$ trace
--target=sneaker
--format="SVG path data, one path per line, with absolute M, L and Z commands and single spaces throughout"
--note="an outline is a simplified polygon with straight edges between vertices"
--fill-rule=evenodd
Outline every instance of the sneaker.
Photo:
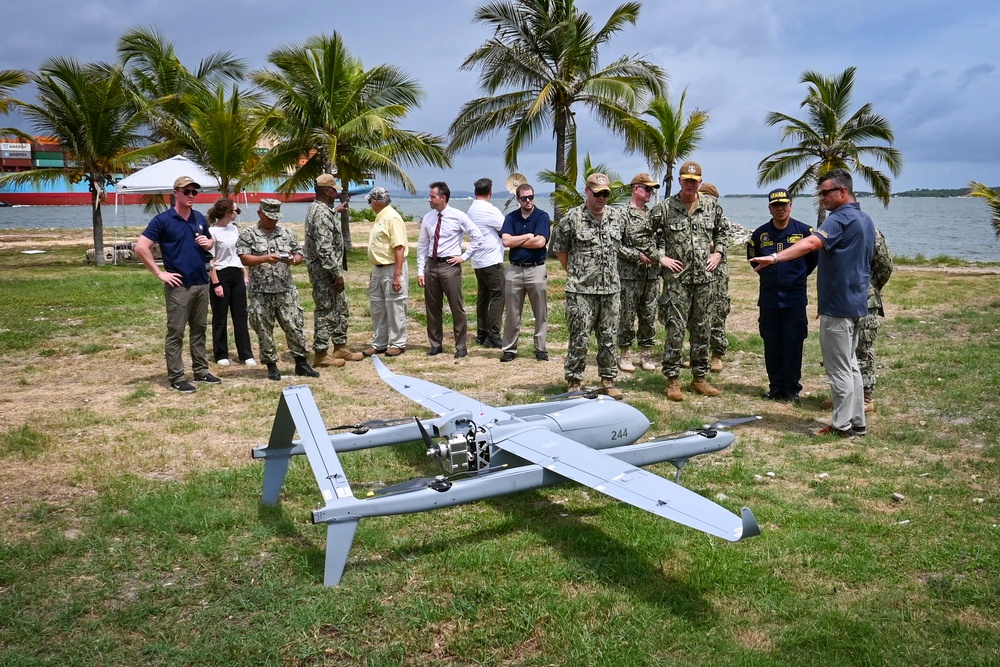
M 547 352 L 543 351 L 535 351 L 535 357 L 536 361 L 549 361 L 549 356 Z
M 257 365 L 257 363 L 254 358 L 251 358 L 247 359 L 243 362 L 245 366 L 252 367 Z
M 181 393 L 193 393 L 197 391 L 196 387 L 190 383 L 185 380 L 180 380 L 180 381 L 171 383 L 170 388 Z
M 854 432 L 850 429 L 842 430 L 836 428 L 831 425 L 829 425 L 820 429 L 813 431 L 813 435 L 820 437 L 825 436 L 833 436 L 844 439 L 853 439 L 855 436 Z
M 223 358 L 225 359 L 220 359 L 216 361 L 217 365 L 222 367 L 226 367 L 230 366 L 230 360 L 227 358 Z
M 515 352 L 508 351 L 503 353 L 499 360 L 502 362 L 510 362 L 514 360 L 517 356 Z
M 210 384 L 218 384 L 222 382 L 220 378 L 209 373 L 207 373 L 200 377 L 194 377 L 195 382 L 200 382 Z
M 867 427 L 858 427 L 853 425 L 851 430 L 852 434 L 856 437 L 865 437 L 867 434 Z

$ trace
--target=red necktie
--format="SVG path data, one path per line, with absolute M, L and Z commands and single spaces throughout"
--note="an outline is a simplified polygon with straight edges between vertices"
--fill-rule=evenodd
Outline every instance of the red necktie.
M 440 235 L 443 216 L 442 212 L 439 212 L 438 219 L 434 235 L 433 249 L 432 253 L 432 257 L 437 260 L 438 257 L 438 251 L 439 239 Z

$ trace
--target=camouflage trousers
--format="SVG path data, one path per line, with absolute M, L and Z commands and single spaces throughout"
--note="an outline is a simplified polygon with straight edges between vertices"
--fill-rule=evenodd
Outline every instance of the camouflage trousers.
M 586 359 L 589 346 L 589 336 L 591 329 L 596 333 L 598 349 L 597 353 L 598 375 L 602 378 L 616 378 L 618 373 L 618 362 L 615 345 L 615 335 L 619 320 L 620 302 L 620 293 L 596 295 L 566 292 L 566 318 L 569 335 L 568 347 L 564 365 L 565 380 L 569 383 L 582 381 L 586 365 Z
M 869 310 L 868 315 L 860 321 L 858 327 L 860 331 L 859 340 L 856 350 L 856 354 L 862 377 L 863 389 L 866 395 L 871 395 L 876 385 L 876 358 L 874 348 L 881 319 L 876 310 Z
M 259 358 L 262 363 L 274 363 L 278 361 L 273 335 L 274 326 L 276 321 L 285 333 L 290 352 L 295 357 L 307 357 L 306 343 L 303 332 L 303 311 L 299 303 L 297 289 L 293 287 L 291 291 L 278 293 L 250 293 L 248 316 L 249 322 L 258 337 L 260 354 Z
M 336 292 L 333 285 L 334 279 L 332 274 L 318 265 L 308 264 L 308 271 L 312 287 L 312 294 L 315 305 L 314 322 L 314 350 L 319 351 L 327 350 L 331 341 L 336 345 L 346 344 L 349 314 L 346 291 Z
M 712 353 L 724 356 L 728 349 L 728 339 L 726 333 L 726 321 L 731 311 L 731 302 L 729 284 L 729 274 L 728 267 L 721 266 L 716 270 L 717 274 L 712 283 L 711 312 L 710 347 Z
M 712 283 L 684 284 L 677 280 L 668 277 L 664 282 L 664 289 L 659 308 L 659 317 L 665 328 L 666 339 L 663 357 L 663 373 L 669 378 L 678 377 L 681 369 L 682 349 L 685 331 L 690 331 L 690 362 L 692 373 L 695 377 L 705 376 L 709 371 L 709 345 L 712 312 L 711 305 L 714 287 Z
M 617 333 L 617 343 L 619 347 L 629 347 L 635 339 L 640 347 L 650 347 L 655 345 L 655 327 L 657 304 L 659 297 L 659 279 L 655 277 L 636 279 L 621 279 L 621 291 L 620 318 Z M 638 335 L 636 339 L 636 321 L 638 317 Z

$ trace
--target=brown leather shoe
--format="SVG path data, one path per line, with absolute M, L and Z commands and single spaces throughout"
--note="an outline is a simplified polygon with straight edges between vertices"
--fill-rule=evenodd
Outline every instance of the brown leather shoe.
M 690 387 L 691 390 L 703 396 L 710 397 L 718 396 L 721 392 L 717 389 L 713 387 L 706 381 L 704 377 L 695 377 L 692 381 Z
M 397 346 L 392 346 L 385 352 L 386 356 L 391 357 L 395 357 L 401 355 L 405 352 L 405 348 L 395 347 Z
M 362 355 L 366 357 L 370 357 L 379 354 L 383 354 L 388 351 L 385 349 L 378 349 L 373 346 L 369 346 L 369 347 L 362 351 Z

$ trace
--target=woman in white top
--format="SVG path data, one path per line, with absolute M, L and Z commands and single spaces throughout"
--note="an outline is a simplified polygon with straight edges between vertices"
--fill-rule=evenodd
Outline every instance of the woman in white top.
M 211 283 L 210 294 L 213 315 L 212 320 L 213 350 L 216 363 L 221 366 L 229 366 L 228 349 L 227 314 L 231 312 L 236 347 L 240 361 L 249 366 L 256 365 L 249 335 L 247 308 L 247 292 L 248 274 L 235 250 L 240 231 L 233 221 L 241 211 L 230 198 L 221 198 L 214 203 L 207 215 L 211 234 L 215 241 L 213 252 L 214 257 L 209 274 Z

